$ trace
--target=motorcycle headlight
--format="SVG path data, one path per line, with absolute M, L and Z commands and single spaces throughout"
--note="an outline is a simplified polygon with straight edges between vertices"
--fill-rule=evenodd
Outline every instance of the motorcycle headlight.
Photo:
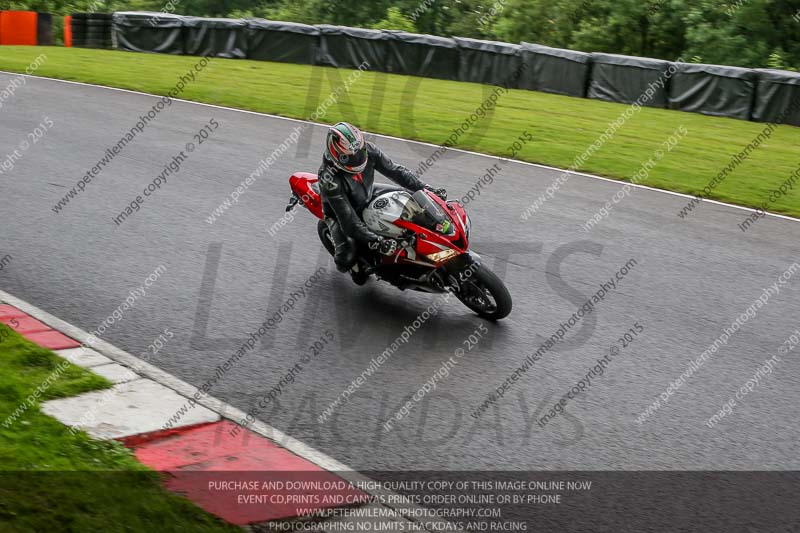
M 465 231 L 467 240 L 471 239 L 470 238 L 471 230 L 471 220 L 468 214 L 465 214 Z
M 449 249 L 445 250 L 431 254 L 425 255 L 428 259 L 434 262 L 439 262 L 444 261 L 458 254 L 455 250 Z

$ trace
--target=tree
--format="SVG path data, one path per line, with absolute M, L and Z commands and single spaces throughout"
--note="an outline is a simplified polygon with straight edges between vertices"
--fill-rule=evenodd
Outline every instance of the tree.
M 414 33 L 416 30 L 414 23 L 411 19 L 403 14 L 398 7 L 388 7 L 385 18 L 371 26 L 375 29 L 400 30 Z
M 737 2 L 720 2 L 708 0 L 701 0 L 695 7 L 689 8 L 684 16 L 686 27 L 686 46 L 683 53 L 687 56 L 697 56 L 705 63 L 735 65 L 747 67 L 766 67 L 770 51 L 763 34 L 766 14 L 763 8 L 764 0 L 752 0 L 741 6 L 737 6 Z

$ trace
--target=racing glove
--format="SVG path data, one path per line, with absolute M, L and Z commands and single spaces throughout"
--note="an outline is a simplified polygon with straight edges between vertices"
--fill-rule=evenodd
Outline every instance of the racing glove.
M 394 254 L 399 247 L 399 242 L 395 239 L 389 238 L 385 238 L 381 237 L 379 240 L 370 242 L 368 246 L 372 251 L 377 251 L 383 255 L 390 256 Z
M 435 188 L 432 186 L 427 184 L 423 187 L 428 190 L 429 190 L 439 197 L 446 202 L 447 198 L 447 192 L 445 188 Z

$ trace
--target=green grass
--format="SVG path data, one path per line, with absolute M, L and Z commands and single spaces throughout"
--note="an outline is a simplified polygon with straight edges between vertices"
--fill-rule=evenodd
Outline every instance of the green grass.
M 157 473 L 138 463 L 129 450 L 116 441 L 105 442 L 91 439 L 83 432 L 71 433 L 68 427 L 39 411 L 39 402 L 112 386 L 107 380 L 71 364 L 58 377 L 20 417 L 6 426 L 9 417 L 65 361 L 48 350 L 36 346 L 0 324 L 0 531 L 234 531 L 187 500 L 162 489 Z
M 683 125 L 690 133 L 651 172 L 643 184 L 694 195 L 764 128 L 764 124 L 645 107 L 617 132 L 580 170 L 618 179 L 629 179 L 676 129 Z M 536 140 L 523 148 L 518 157 L 527 161 L 566 168 L 628 107 L 623 105 L 514 89 L 500 98 L 494 116 L 483 119 L 472 129 L 483 134 L 461 138 L 458 147 L 501 156 L 510 156 L 509 145 L 526 129 Z M 329 111 L 322 121 L 348 120 L 370 131 L 441 144 L 494 88 L 481 85 L 366 72 Z M 182 94 L 181 98 L 298 118 L 307 118 L 337 83 L 347 79 L 350 71 L 308 66 L 241 60 L 215 59 Z M 193 57 L 50 47 L 0 47 L 0 70 L 23 72 L 38 54 L 45 53 L 48 59 L 35 73 L 39 75 L 137 90 L 164 95 L 174 86 L 178 78 L 199 60 Z M 800 127 L 782 126 L 712 193 L 711 198 L 752 207 L 760 204 L 800 165 Z M 800 217 L 800 194 L 796 188 L 768 208 L 772 211 Z

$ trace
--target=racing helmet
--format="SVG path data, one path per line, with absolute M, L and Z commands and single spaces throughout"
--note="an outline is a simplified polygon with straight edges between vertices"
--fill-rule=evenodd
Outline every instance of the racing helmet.
M 346 122 L 339 122 L 329 129 L 326 140 L 325 158 L 336 167 L 348 173 L 355 174 L 362 172 L 366 166 L 368 157 L 364 135 L 358 128 Z

